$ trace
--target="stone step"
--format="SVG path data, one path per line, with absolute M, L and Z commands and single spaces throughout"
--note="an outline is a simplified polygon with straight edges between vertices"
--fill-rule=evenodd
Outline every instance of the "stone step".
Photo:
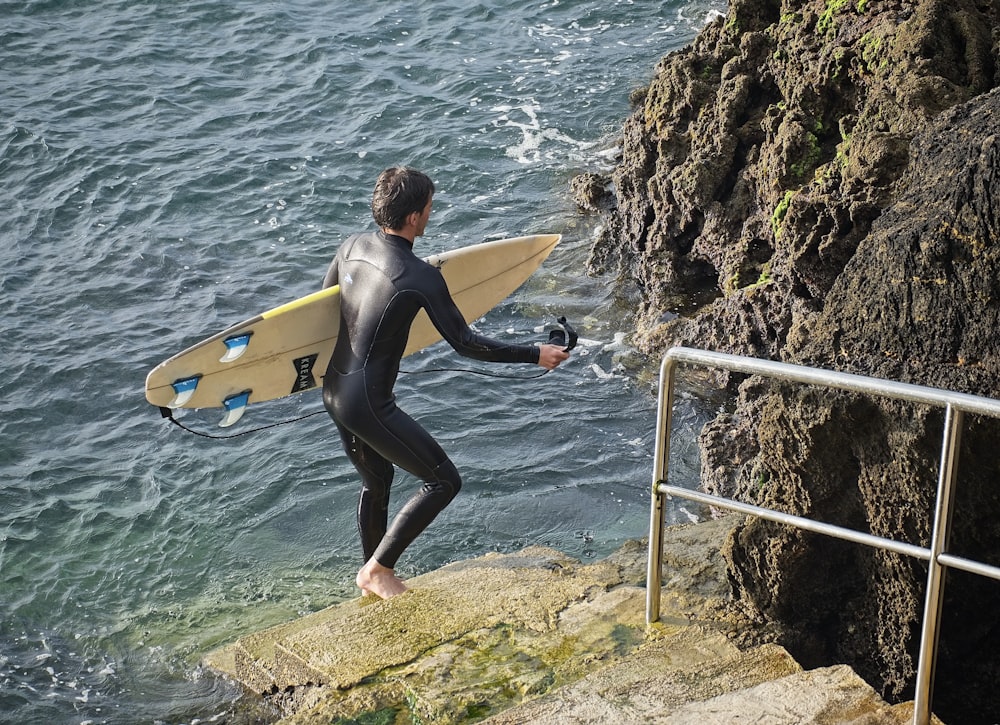
M 585 566 L 555 550 L 533 547 L 514 554 L 486 556 L 452 564 L 409 581 L 412 591 L 389 602 L 371 598 L 346 602 L 277 627 L 243 637 L 233 645 L 208 655 L 205 663 L 228 674 L 257 692 L 307 685 L 325 685 L 346 689 L 384 670 L 409 663 L 431 649 L 473 631 L 505 625 L 537 632 L 552 630 L 559 612 L 571 603 L 586 601 L 622 582 L 620 567 L 606 561 Z M 261 669 L 270 674 L 263 678 Z
M 596 723 L 661 722 L 687 705 L 801 672 L 801 668 L 780 646 L 766 645 L 743 652 L 735 649 L 706 658 L 691 655 L 710 635 L 691 628 L 681 637 L 664 638 L 640 649 L 623 662 L 608 666 L 542 697 L 489 718 L 482 722 L 492 725 L 554 725 L 558 723 Z
M 890 706 L 846 664 L 803 672 L 783 648 L 769 644 L 730 656 L 697 663 L 688 659 L 679 664 L 674 653 L 675 643 L 666 640 L 637 654 L 536 699 L 481 721 L 485 725 L 542 725 L 636 723 L 661 723 L 671 725 L 731 725 L 735 723 L 765 723 L 769 725 L 907 725 L 912 722 L 912 703 Z
M 535 722 L 601 723 L 662 722 L 710 725 L 725 723 L 904 723 L 847 667 L 804 673 L 784 650 L 771 644 L 741 652 L 727 635 L 735 625 L 727 617 L 728 583 L 717 553 L 725 522 L 674 529 L 665 548 L 669 577 L 662 596 L 661 623 L 645 626 L 645 547 L 634 541 L 603 561 L 587 564 L 541 546 L 454 563 L 408 581 L 413 591 L 391 600 L 355 599 L 245 637 L 204 657 L 205 664 L 234 678 L 249 690 L 262 694 L 285 715 L 282 725 L 343 721 L 465 723 L 485 720 L 496 725 Z M 816 713 L 836 713 L 832 720 Z
M 464 723 L 481 720 L 480 716 L 519 706 L 526 700 L 539 697 L 562 684 L 576 682 L 588 672 L 599 671 L 609 662 L 622 663 L 635 657 L 635 649 L 648 647 L 651 641 L 657 645 L 649 649 L 650 657 L 671 663 L 679 671 L 704 667 L 713 662 L 730 663 L 739 658 L 739 651 L 724 635 L 694 626 L 678 625 L 658 627 L 650 640 L 639 637 L 634 645 L 624 645 L 616 655 L 607 651 L 615 642 L 607 630 L 600 636 L 593 629 L 573 630 L 574 624 L 567 621 L 561 635 L 523 632 L 506 626 L 474 631 L 454 641 L 440 644 L 409 664 L 384 671 L 371 682 L 362 683 L 339 695 L 318 697 L 308 708 L 297 702 L 295 712 L 280 722 L 285 725 L 368 719 L 390 722 Z M 624 590 L 615 590 L 619 601 L 641 602 L 642 589 L 632 588 L 627 597 Z M 595 646 L 595 640 L 603 640 L 603 646 Z M 638 666 L 647 667 L 640 657 Z
M 645 721 L 670 725 L 729 725 L 740 722 L 774 725 L 911 725 L 913 716 L 913 702 L 890 706 L 846 664 L 796 673 L 749 688 L 722 694 L 704 701 L 692 701 L 678 705 L 669 712 L 660 712 Z M 932 725 L 942 725 L 938 718 L 932 717 Z

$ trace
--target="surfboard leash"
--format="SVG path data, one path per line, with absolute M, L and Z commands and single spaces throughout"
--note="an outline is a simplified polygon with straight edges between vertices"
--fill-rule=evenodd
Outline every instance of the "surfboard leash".
M 316 411 L 294 418 L 235 433 L 224 435 L 215 435 L 206 433 L 190 428 L 173 417 L 173 413 L 172 409 L 166 407 L 160 406 L 161 416 L 167 419 L 172 423 L 185 431 L 201 437 L 217 440 L 230 439 L 263 431 L 292 423 L 298 422 L 317 415 L 326 414 L 326 410 Z

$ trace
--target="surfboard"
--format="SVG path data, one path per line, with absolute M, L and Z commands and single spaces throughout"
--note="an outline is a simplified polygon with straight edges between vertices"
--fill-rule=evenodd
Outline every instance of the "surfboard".
M 248 405 L 304 392 L 320 386 L 339 332 L 339 287 L 335 286 L 306 295 L 229 327 L 163 361 L 148 373 L 144 387 L 147 401 L 164 409 L 225 407 L 226 413 L 220 425 L 226 428 L 239 420 Z M 510 295 L 533 274 L 560 241 L 562 235 L 546 234 L 494 240 L 428 256 L 424 260 L 440 269 L 452 295 L 467 323 L 479 318 Z M 440 340 L 441 336 L 422 310 L 413 322 L 404 355 L 410 355 Z

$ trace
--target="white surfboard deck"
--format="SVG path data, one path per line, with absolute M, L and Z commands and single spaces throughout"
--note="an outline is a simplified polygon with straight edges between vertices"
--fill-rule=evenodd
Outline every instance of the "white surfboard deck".
M 146 379 L 146 399 L 153 405 L 168 408 L 201 408 L 224 407 L 228 412 L 221 425 L 236 423 L 248 403 L 262 402 L 320 387 L 339 332 L 339 287 L 329 287 L 275 308 L 226 329 L 165 360 L 150 371 Z M 532 275 L 559 242 L 562 235 L 552 234 L 520 237 L 480 243 L 425 258 L 441 270 L 452 296 L 468 323 L 479 318 L 511 294 Z M 420 350 L 442 338 L 423 310 L 414 320 L 404 356 Z

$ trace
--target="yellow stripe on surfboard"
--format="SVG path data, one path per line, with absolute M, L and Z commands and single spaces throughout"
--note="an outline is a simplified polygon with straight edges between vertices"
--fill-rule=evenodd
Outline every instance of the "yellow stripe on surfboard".
M 335 285 L 331 287 L 323 289 L 266 311 L 261 314 L 261 319 L 269 319 L 285 313 L 290 312 L 310 304 L 315 301 L 339 293 L 339 285 Z

